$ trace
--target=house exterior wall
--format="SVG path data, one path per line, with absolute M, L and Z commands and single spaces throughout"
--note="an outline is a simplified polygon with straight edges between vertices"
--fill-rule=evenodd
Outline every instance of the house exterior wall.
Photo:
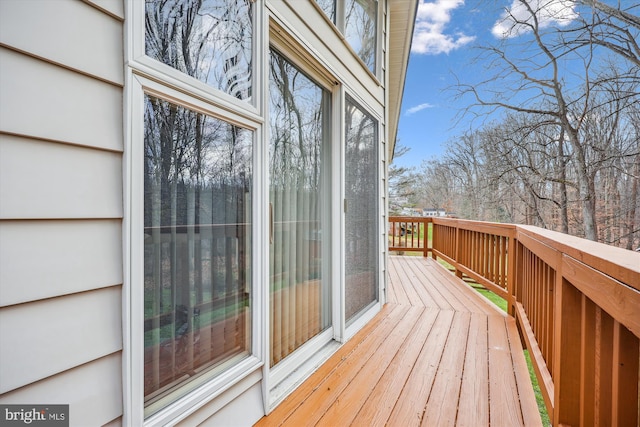
M 62 0 L 53 2 L 0 1 L 0 225 L 0 403 L 70 404 L 72 425 L 103 425 L 118 420 L 122 413 L 122 259 L 123 41 L 123 5 L 113 1 L 101 2 Z
M 141 409 L 133 407 L 142 401 L 132 377 L 140 376 L 131 360 L 131 288 L 137 286 L 128 266 L 131 225 L 126 199 L 132 195 L 127 147 L 140 142 L 130 141 L 131 125 L 131 102 L 141 95 L 128 87 L 138 70 L 128 66 L 131 2 L 116 0 L 83 0 L 31 1 L 7 0 L 0 3 L 0 404 L 70 404 L 70 425 L 139 425 Z M 276 28 L 299 50 L 298 55 L 336 81 L 332 96 L 353 98 L 378 120 L 379 156 L 379 278 L 384 282 L 386 235 L 386 173 L 389 157 L 388 26 L 390 21 L 386 0 L 379 5 L 377 75 L 371 73 L 313 1 L 289 0 L 257 1 L 260 12 L 257 39 L 266 38 Z M 257 365 L 212 398 L 206 398 L 174 421 L 180 425 L 247 425 L 261 418 L 269 404 L 268 369 Z M 348 339 L 374 315 L 374 311 L 346 329 L 344 324 L 334 332 L 336 343 Z M 258 42 L 258 78 L 268 80 L 265 69 L 269 41 Z M 333 173 L 339 176 L 345 168 L 341 155 L 334 155 Z M 342 138 L 341 111 L 333 112 L 337 138 Z M 260 325 L 269 313 L 256 309 L 257 331 L 269 332 Z M 338 236 L 345 228 L 340 215 L 333 217 Z M 266 101 L 252 119 L 258 122 L 266 116 Z M 341 261 L 336 254 L 334 277 L 341 278 Z M 343 189 L 337 184 L 335 202 L 341 203 Z M 261 358 L 266 345 L 258 341 L 263 348 L 253 348 Z M 267 139 L 267 132 L 259 128 L 260 139 Z M 384 283 L 379 296 L 384 303 Z

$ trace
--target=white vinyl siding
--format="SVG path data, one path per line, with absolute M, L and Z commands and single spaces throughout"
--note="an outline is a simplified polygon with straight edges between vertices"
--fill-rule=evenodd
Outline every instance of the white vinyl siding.
M 19 218 L 117 218 L 122 216 L 122 158 L 120 153 L 111 152 L 10 136 L 0 134 L 0 196 L 3 202 L 0 206 L 0 218 L 6 219 Z
M 30 385 L 5 394 L 0 399 L 1 404 L 23 404 L 27 402 L 46 402 L 50 404 L 70 404 L 71 416 L 71 425 L 84 426 L 99 426 L 119 418 L 122 411 L 122 399 L 118 398 L 122 391 L 121 368 L 122 362 L 121 353 L 117 352 L 92 361 L 76 368 L 47 378 Z
M 123 0 L 109 0 L 97 6 L 79 0 L 39 1 L 1 0 L 0 5 L 0 95 L 0 337 L 0 404 L 38 402 L 70 404 L 70 426 L 104 425 L 122 416 L 122 283 L 123 279 L 122 232 L 123 198 L 122 186 L 123 112 Z
M 2 64 L 2 79 L 0 79 L 0 114 L 2 131 L 22 135 L 86 146 L 118 151 L 122 151 L 122 88 L 19 53 L 11 50 L 0 48 L 0 64 Z
M 81 0 L 88 4 L 92 5 L 110 15 L 116 18 L 124 19 L 124 2 L 127 0 Z
M 76 0 L 41 1 L 36 4 L 30 0 L 26 1 L 2 0 L 0 4 L 0 40 L 4 44 L 37 57 L 46 58 L 47 60 L 119 85 L 123 84 L 123 63 L 122 22 L 98 10 L 88 4 L 80 3 Z M 123 2 L 109 1 L 115 5 Z
M 121 219 L 96 220 L 92 219 L 80 221 L 56 220 L 32 221 L 0 221 L 0 259 L 2 263 L 0 270 L 0 306 L 5 306 L 116 285 L 122 283 L 122 230 Z
M 0 375 L 2 379 L 0 391 L 4 392 L 17 388 L 115 352 L 122 348 L 121 329 L 121 287 L 117 286 L 103 289 L 6 307 L 0 311 L 0 335 L 4 344 L 0 347 Z

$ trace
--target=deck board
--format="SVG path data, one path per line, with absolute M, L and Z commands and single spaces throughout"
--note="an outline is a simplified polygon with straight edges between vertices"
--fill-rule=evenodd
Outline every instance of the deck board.
M 416 359 L 427 339 L 437 318 L 438 310 L 424 309 L 422 316 L 413 328 L 409 339 L 399 350 L 392 362 L 386 369 L 384 374 L 367 397 L 364 405 L 356 415 L 353 425 L 366 426 L 384 425 L 387 421 L 409 376 L 415 364 Z
M 472 313 L 471 316 L 466 355 L 459 402 L 458 403 L 459 408 L 457 422 L 458 426 L 482 426 L 489 425 L 489 389 L 488 352 L 484 349 L 488 349 L 487 338 L 487 316 L 477 313 Z
M 448 425 L 469 426 L 509 426 L 541 424 L 514 320 L 502 312 L 431 259 L 407 256 L 390 256 L 388 302 L 379 314 L 330 358 L 268 416 L 261 419 L 256 426 L 349 426 L 442 426 Z

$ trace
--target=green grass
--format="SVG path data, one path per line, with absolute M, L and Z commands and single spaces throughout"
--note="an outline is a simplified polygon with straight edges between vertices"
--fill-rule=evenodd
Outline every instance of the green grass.
M 480 285 L 476 283 L 471 283 L 470 286 L 480 293 L 505 312 L 507 312 L 507 301 L 496 294 L 486 289 Z
M 550 427 L 551 423 L 547 412 L 545 403 L 533 367 L 528 350 L 524 350 L 525 358 L 526 359 L 530 378 L 532 383 L 537 404 L 542 420 L 543 426 Z

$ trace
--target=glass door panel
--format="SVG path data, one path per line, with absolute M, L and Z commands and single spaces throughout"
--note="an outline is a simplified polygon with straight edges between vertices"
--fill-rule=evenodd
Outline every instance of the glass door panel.
M 251 279 L 251 219 L 252 157 L 253 132 L 153 96 L 145 96 L 144 173 L 144 387 L 145 415 L 150 415 L 223 371 L 230 363 L 248 356 L 251 351 L 250 283 Z
M 347 203 L 345 241 L 346 300 L 345 315 L 347 322 L 356 318 L 358 314 L 378 300 L 378 189 L 377 122 L 347 96 L 345 116 L 345 141 L 346 145 L 345 162 L 345 192 Z
M 329 214 L 328 191 L 330 181 L 328 155 L 330 94 L 274 50 L 270 52 L 270 135 L 269 158 L 270 192 L 270 310 L 271 366 L 275 365 L 309 340 L 330 326 L 331 318 L 328 262 L 329 238 Z

